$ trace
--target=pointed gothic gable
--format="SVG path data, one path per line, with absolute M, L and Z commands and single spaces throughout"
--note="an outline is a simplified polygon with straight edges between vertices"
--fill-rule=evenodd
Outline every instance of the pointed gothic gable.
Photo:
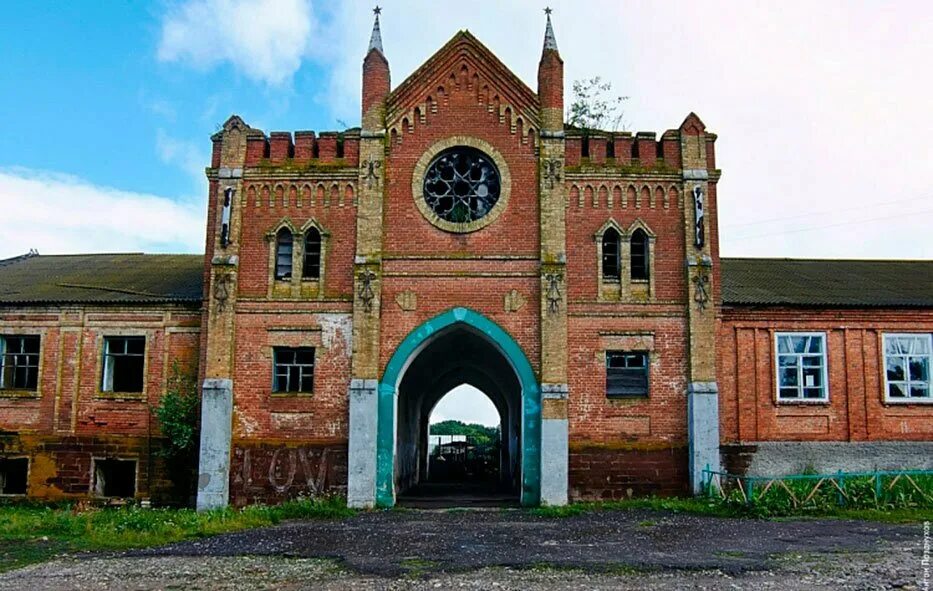
M 478 102 L 487 104 L 491 108 L 498 107 L 501 113 L 509 106 L 514 116 L 522 116 L 529 125 L 538 128 L 538 96 L 497 58 L 494 53 L 469 32 L 464 30 L 457 33 L 447 43 L 389 94 L 387 101 L 386 126 L 390 128 L 418 108 L 422 114 L 429 110 L 436 111 L 444 96 L 456 92 L 470 92 L 476 95 Z

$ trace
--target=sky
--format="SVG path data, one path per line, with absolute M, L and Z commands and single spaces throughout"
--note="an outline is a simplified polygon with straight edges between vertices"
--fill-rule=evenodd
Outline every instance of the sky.
M 721 251 L 724 256 L 864 258 L 933 258 L 933 116 L 933 78 L 928 74 L 933 50 L 933 4 L 927 0 L 889 2 L 841 0 L 763 2 L 627 0 L 548 0 L 565 69 L 567 96 L 573 80 L 599 76 L 612 84 L 614 94 L 627 95 L 625 119 L 631 131 L 675 129 L 692 110 L 717 134 L 717 162 L 723 173 L 718 192 Z M 45 254 L 76 252 L 202 252 L 210 136 L 232 112 L 261 130 L 335 130 L 359 124 L 360 65 L 372 29 L 372 4 L 358 1 L 276 0 L 158 0 L 150 2 L 35 1 L 4 6 L 4 33 L 0 38 L 0 113 L 4 114 L 0 150 L 0 259 L 36 249 Z M 468 4 L 438 0 L 384 0 L 381 33 L 396 85 L 460 29 L 469 29 L 533 89 L 544 35 L 543 1 L 474 0 Z

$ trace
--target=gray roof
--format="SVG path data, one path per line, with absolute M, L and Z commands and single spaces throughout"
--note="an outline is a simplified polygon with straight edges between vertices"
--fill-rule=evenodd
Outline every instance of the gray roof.
M 97 304 L 144 303 L 198 303 L 202 300 L 203 268 L 204 255 L 170 255 L 133 253 L 129 254 L 46 255 L 28 255 L 0 261 L 0 304 L 92 303 Z
M 722 303 L 731 306 L 866 307 L 933 307 L 933 261 L 881 260 L 827 260 L 722 258 Z M 28 255 L 0 261 L 0 304 L 88 303 L 107 304 L 132 303 L 198 303 L 202 299 L 203 255 L 132 254 L 50 255 Z
M 791 306 L 814 307 L 933 307 L 933 260 L 851 260 L 723 258 L 721 262 L 722 288 L 722 300 L 725 305 Z

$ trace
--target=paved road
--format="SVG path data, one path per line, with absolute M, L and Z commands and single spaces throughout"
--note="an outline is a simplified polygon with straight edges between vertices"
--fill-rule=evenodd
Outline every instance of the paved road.
M 768 521 L 714 518 L 649 511 L 599 512 L 567 518 L 541 518 L 522 511 L 394 511 L 365 513 L 346 520 L 297 522 L 129 553 L 69 558 L 0 575 L 0 589 L 238 589 L 262 588 L 313 589 L 649 589 L 676 588 L 743 589 L 922 589 L 921 551 L 922 526 L 846 521 Z

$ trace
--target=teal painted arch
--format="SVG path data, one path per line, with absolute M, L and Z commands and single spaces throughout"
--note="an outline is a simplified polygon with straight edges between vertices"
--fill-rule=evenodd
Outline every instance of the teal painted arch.
M 457 307 L 449 310 L 425 322 L 413 330 L 399 345 L 389 361 L 379 385 L 377 443 L 376 502 L 379 507 L 391 507 L 395 504 L 394 474 L 396 435 L 397 390 L 405 370 L 418 353 L 437 336 L 455 325 L 462 324 L 482 335 L 506 357 L 515 372 L 521 387 L 522 428 L 521 441 L 521 504 L 536 505 L 540 503 L 540 466 L 541 412 L 540 387 L 530 362 L 521 347 L 506 330 L 482 314 L 464 307 Z

